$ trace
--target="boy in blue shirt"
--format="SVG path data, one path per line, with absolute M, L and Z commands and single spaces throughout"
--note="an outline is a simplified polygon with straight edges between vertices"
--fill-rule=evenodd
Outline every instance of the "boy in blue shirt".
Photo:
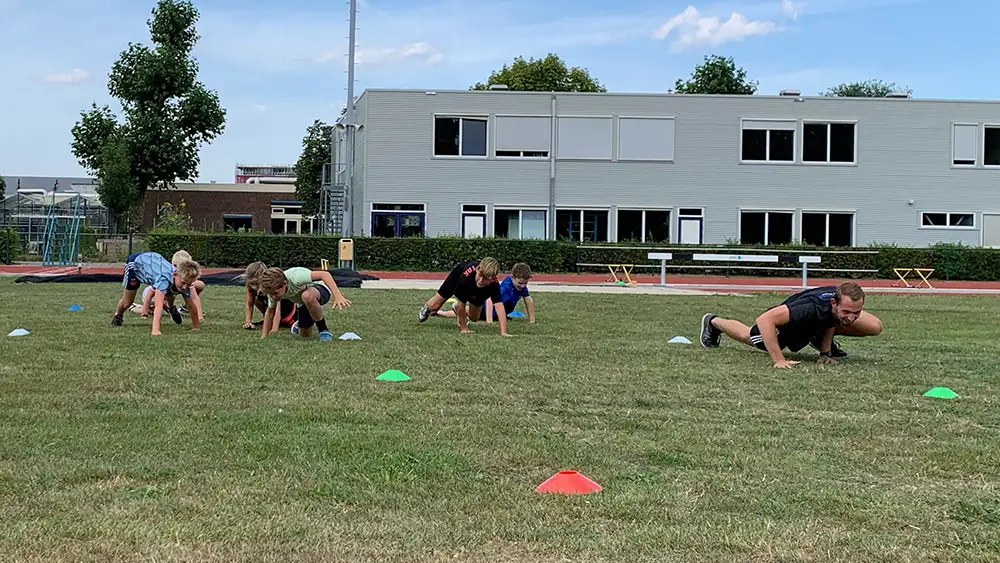
M 182 260 L 175 266 L 158 253 L 152 252 L 132 253 L 127 259 L 123 278 L 123 294 L 118 304 L 115 316 L 110 326 L 122 326 L 124 312 L 134 302 L 138 288 L 143 284 L 151 286 L 154 292 L 154 305 L 152 335 L 161 335 L 160 327 L 167 291 L 185 292 L 200 276 L 200 266 L 192 260 Z M 200 313 L 198 304 L 186 295 L 187 306 L 192 310 L 192 330 L 198 330 Z
M 500 283 L 500 296 L 506 312 L 513 312 L 519 300 L 523 297 L 530 324 L 535 324 L 534 303 L 527 286 L 532 276 L 531 268 L 525 263 L 518 263 L 513 266 L 510 275 Z M 492 299 L 488 298 L 480 313 L 478 320 L 492 323 L 496 314 L 493 306 Z M 458 314 L 451 308 L 438 311 L 437 316 L 449 318 L 455 318 Z

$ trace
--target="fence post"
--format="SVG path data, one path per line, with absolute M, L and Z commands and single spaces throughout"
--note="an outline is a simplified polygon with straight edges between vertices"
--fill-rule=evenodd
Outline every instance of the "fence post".
M 801 265 L 802 287 L 804 290 L 807 286 L 807 271 L 808 265 L 805 261 Z

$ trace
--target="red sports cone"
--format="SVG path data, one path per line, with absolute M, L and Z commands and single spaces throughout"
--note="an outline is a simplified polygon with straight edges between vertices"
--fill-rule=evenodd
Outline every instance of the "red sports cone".
M 539 493 L 576 494 L 585 494 L 598 492 L 603 489 L 600 485 L 574 470 L 565 470 L 557 473 L 539 485 L 535 490 Z

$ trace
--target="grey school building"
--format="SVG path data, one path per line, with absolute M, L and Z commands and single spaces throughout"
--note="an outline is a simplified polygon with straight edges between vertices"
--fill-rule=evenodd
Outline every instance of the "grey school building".
M 720 96 L 647 94 L 537 93 L 502 91 L 429 91 L 367 90 L 357 99 L 353 211 L 354 233 L 379 236 L 450 235 L 707 244 L 731 242 L 778 244 L 800 241 L 821 246 L 860 246 L 874 242 L 921 246 L 943 241 L 1000 247 L 1000 102 L 924 100 L 901 97 L 865 99 L 813 97 L 787 91 L 775 96 Z M 336 148 L 343 155 L 343 138 Z

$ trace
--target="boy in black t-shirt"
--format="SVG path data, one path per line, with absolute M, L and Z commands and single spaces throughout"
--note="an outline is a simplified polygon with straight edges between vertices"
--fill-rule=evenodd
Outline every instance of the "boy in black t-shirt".
M 882 325 L 878 319 L 862 310 L 865 298 L 863 289 L 855 282 L 847 282 L 837 286 L 826 286 L 808 290 L 792 295 L 781 304 L 770 308 L 757 318 L 756 324 L 751 328 L 738 321 L 720 318 L 710 313 L 702 318 L 701 343 L 707 348 L 718 347 L 722 334 L 769 353 L 776 368 L 787 368 L 800 362 L 786 360 L 781 351 L 786 348 L 792 352 L 797 352 L 809 344 L 820 350 L 820 362 L 833 363 L 833 336 L 838 333 L 854 336 L 873 336 L 881 333 Z M 840 352 L 837 356 L 847 355 Z
M 454 309 L 457 314 L 460 333 L 469 333 L 467 326 L 467 319 L 479 319 L 482 307 L 487 299 L 491 299 L 498 319 L 502 336 L 510 336 L 507 332 L 506 315 L 497 278 L 500 272 L 499 262 L 495 259 L 488 257 L 479 261 L 475 260 L 457 265 L 449 274 L 436 293 L 421 309 L 418 315 L 418 321 L 423 322 L 436 313 L 450 297 L 455 296 L 456 302 Z

